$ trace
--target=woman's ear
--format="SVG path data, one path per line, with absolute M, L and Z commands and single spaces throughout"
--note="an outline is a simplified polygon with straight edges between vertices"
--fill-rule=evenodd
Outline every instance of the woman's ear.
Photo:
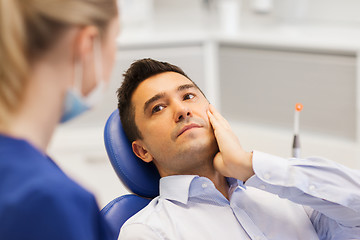
M 93 51 L 93 42 L 95 38 L 99 36 L 99 32 L 97 28 L 94 26 L 86 26 L 86 27 L 79 29 L 76 39 L 75 47 L 75 51 L 76 55 L 82 58 L 88 54 L 89 53 Z
M 141 140 L 137 140 L 132 142 L 132 149 L 136 156 L 143 160 L 143 161 L 148 163 L 153 161 L 153 156 L 148 152 L 143 143 Z

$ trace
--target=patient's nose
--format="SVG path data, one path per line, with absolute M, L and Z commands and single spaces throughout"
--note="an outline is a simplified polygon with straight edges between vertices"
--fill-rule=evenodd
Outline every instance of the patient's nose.
M 185 112 L 187 113 L 181 114 L 177 117 L 177 121 L 180 121 L 184 120 L 192 114 L 189 112 Z
M 175 121 L 178 122 L 185 120 L 187 118 L 192 116 L 191 110 L 187 107 L 181 104 L 178 106 L 177 107 L 175 115 Z

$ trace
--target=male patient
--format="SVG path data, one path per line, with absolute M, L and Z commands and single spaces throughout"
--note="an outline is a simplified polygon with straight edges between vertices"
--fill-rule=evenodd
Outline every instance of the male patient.
M 134 153 L 145 162 L 154 162 L 160 174 L 160 196 L 156 197 L 150 204 L 126 222 L 121 229 L 119 239 L 242 239 L 282 239 L 286 240 L 339 239 L 360 239 L 360 173 L 327 160 L 318 158 L 304 159 L 285 159 L 255 151 L 251 153 L 244 151 L 228 123 L 209 103 L 197 85 L 179 68 L 171 64 L 150 59 L 143 59 L 133 63 L 124 75 L 124 81 L 118 92 L 119 107 L 122 124 L 132 146 Z

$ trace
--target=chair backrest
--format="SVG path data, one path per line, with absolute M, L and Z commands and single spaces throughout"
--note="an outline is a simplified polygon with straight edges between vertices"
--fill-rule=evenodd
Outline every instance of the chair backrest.
M 146 163 L 140 159 L 133 153 L 131 145 L 122 127 L 118 110 L 115 110 L 108 119 L 105 126 L 104 135 L 104 140 L 107 153 L 110 161 L 116 173 L 124 185 L 132 192 L 137 195 L 127 195 L 119 197 L 115 199 L 105 206 L 101 212 L 109 222 L 114 231 L 119 232 L 121 227 L 126 220 L 147 205 L 151 200 L 153 198 L 159 195 L 159 182 L 160 176 L 155 166 L 151 163 Z
M 105 218 L 109 224 L 113 232 L 119 235 L 120 230 L 122 226 L 128 219 L 146 206 L 150 203 L 151 199 L 143 198 L 133 194 L 129 194 L 116 198 L 106 205 L 101 211 L 101 213 Z

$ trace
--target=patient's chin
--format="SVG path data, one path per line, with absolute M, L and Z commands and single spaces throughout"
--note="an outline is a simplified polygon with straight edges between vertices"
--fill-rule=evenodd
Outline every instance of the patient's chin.
M 203 158 L 208 159 L 206 158 L 213 157 L 218 151 L 218 147 L 216 141 L 211 139 L 202 139 L 204 140 L 195 141 L 191 141 L 186 144 L 185 145 L 180 154 L 184 155 L 183 156 L 187 155 L 187 157 L 194 158 Z

